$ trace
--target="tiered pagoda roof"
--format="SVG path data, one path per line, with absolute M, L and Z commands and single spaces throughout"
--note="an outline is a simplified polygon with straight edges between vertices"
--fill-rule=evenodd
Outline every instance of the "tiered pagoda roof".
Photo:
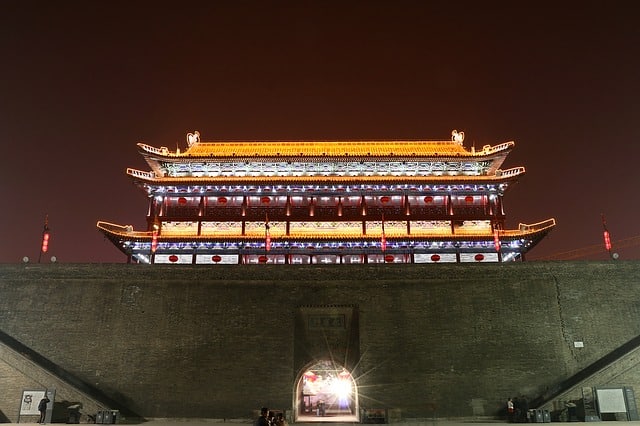
M 439 259 L 441 254 L 479 253 L 504 252 L 497 260 L 518 259 L 556 225 L 553 219 L 530 225 L 521 224 L 517 230 L 505 230 L 502 197 L 509 185 L 525 172 L 524 166 L 503 170 L 501 166 L 515 145 L 512 141 L 478 149 L 463 147 L 463 134 L 453 131 L 451 140 L 347 141 L 256 141 L 200 142 L 198 133 L 188 135 L 188 147 L 182 151 L 138 143 L 138 149 L 152 171 L 127 169 L 127 174 L 152 199 L 148 215 L 149 229 L 142 231 L 106 222 L 98 222 L 98 228 L 134 261 L 152 261 L 154 252 L 165 253 L 173 260 L 180 253 L 191 252 L 195 263 L 206 252 L 218 250 L 238 256 L 238 263 L 243 263 L 242 256 L 260 255 L 261 261 L 270 261 L 264 253 L 273 249 L 273 256 L 313 255 L 311 246 L 323 253 L 330 247 L 331 257 L 361 252 L 365 259 L 377 250 L 383 252 L 385 261 L 398 261 L 391 253 L 403 254 L 403 263 L 413 251 Z M 268 228 L 269 219 L 275 223 L 266 240 L 261 226 Z M 380 228 L 391 244 L 380 243 Z M 164 224 L 164 232 L 152 230 Z M 326 222 L 332 223 L 329 233 Z

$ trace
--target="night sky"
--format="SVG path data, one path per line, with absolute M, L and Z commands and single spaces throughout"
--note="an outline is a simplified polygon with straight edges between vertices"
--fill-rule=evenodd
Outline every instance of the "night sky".
M 198 129 L 204 140 L 449 139 L 453 128 L 465 132 L 465 146 L 517 142 L 503 168 L 526 166 L 527 174 L 504 196 L 508 228 L 556 217 L 557 228 L 527 256 L 529 260 L 585 248 L 585 259 L 607 259 L 602 242 L 602 213 L 621 259 L 640 259 L 640 245 L 617 249 L 615 242 L 639 236 L 640 82 L 640 30 L 636 3 L 631 1 L 282 1 L 55 1 L 3 0 L 0 4 L 0 262 L 20 262 L 25 255 L 37 263 L 45 215 L 53 234 L 45 262 L 54 254 L 60 262 L 125 262 L 127 258 L 96 230 L 98 219 L 145 229 L 146 197 L 125 174 L 127 167 L 150 170 L 136 149 L 136 143 L 186 148 L 185 134 Z

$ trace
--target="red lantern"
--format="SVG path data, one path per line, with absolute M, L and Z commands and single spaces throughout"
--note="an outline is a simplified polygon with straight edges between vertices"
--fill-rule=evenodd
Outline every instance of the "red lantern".
M 179 197 L 178 200 L 178 204 L 181 205 L 186 205 L 187 203 L 187 199 L 184 197 Z
M 220 204 L 226 204 L 228 200 L 227 199 L 226 197 L 218 197 L 217 202 Z
M 501 247 L 501 243 L 499 237 L 499 231 L 496 229 L 494 232 L 494 245 L 496 252 L 499 252 Z
M 476 254 L 474 258 L 475 260 L 479 262 L 484 260 L 484 258 L 485 258 L 483 254 Z
M 389 202 L 390 201 L 390 197 L 388 196 L 382 196 L 380 199 L 381 203 L 385 204 Z
M 221 256 L 217 255 L 213 255 L 215 256 L 212 256 L 211 260 L 216 263 L 220 262 L 222 260 Z
M 432 203 L 433 201 L 433 197 L 431 196 L 425 196 L 424 198 L 424 202 L 427 203 Z
M 468 203 L 473 203 L 474 199 L 474 197 L 472 196 L 466 196 L 465 198 L 465 202 Z
M 395 259 L 396 258 L 392 255 L 386 255 L 384 258 L 385 262 L 388 263 L 393 263 Z
M 265 204 L 269 204 L 270 202 L 270 197 L 264 196 L 265 197 L 261 197 L 260 202 L 261 200 L 261 203 Z
M 177 262 L 179 259 L 180 258 L 176 255 L 173 255 L 169 256 L 169 261 L 173 263 Z
M 610 251 L 612 247 L 612 245 L 610 239 L 610 235 L 608 231 L 606 229 L 604 232 L 604 237 L 605 247 L 607 251 Z
M 269 258 L 265 255 L 260 255 L 258 259 L 259 263 L 267 263 L 268 259 Z
M 42 246 L 41 249 L 42 253 L 46 253 L 48 251 L 48 247 L 50 235 L 48 231 L 47 233 L 46 230 L 43 234 Z
M 155 253 L 157 248 L 158 242 L 158 231 L 155 229 L 154 228 L 152 235 L 151 248 L 151 252 L 154 253 Z
M 308 371 L 304 373 L 304 378 L 309 381 L 311 382 L 315 382 L 317 378 L 317 376 L 314 372 L 310 371 Z
M 431 257 L 431 259 L 433 262 L 437 262 L 440 261 L 441 257 L 441 256 L 437 254 L 433 254 Z

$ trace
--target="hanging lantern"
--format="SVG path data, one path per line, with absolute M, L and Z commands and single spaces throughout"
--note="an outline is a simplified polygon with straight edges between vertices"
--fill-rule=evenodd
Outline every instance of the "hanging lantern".
M 474 256 L 474 259 L 479 262 L 484 260 L 484 255 L 479 253 Z
M 604 232 L 604 237 L 605 247 L 607 251 L 610 251 L 612 247 L 612 245 L 610 239 L 610 235 L 608 231 L 606 229 Z
M 228 198 L 224 197 L 220 196 L 222 197 L 218 197 L 217 202 L 220 204 L 226 204 L 228 200 L 226 199 Z
M 156 228 L 156 225 L 154 225 L 154 229 L 152 235 L 151 248 L 151 252 L 154 253 L 156 252 L 158 243 L 158 232 Z
M 221 256 L 217 255 L 213 255 L 211 259 L 214 263 L 218 263 L 222 260 Z
M 424 202 L 428 204 L 428 203 L 432 203 L 433 201 L 433 197 L 431 196 L 425 196 L 424 198 Z
M 437 254 L 433 254 L 431 257 L 431 259 L 433 262 L 437 262 L 441 260 L 441 256 Z
M 177 262 L 179 259 L 177 255 L 172 255 L 170 256 L 169 257 L 169 261 L 173 263 Z
M 494 231 L 494 245 L 496 252 L 499 252 L 501 248 L 501 243 L 499 237 L 499 230 L 497 229 L 495 230 Z

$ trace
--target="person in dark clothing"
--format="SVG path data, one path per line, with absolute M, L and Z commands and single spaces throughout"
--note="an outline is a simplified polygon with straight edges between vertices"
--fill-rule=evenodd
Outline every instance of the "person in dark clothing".
M 43 399 L 40 400 L 38 407 L 39 413 L 40 411 L 40 416 L 39 423 L 41 424 L 45 424 L 46 418 L 46 416 L 47 406 L 50 401 L 46 395 L 45 395 Z
M 527 422 L 529 421 L 528 416 L 529 406 L 527 398 L 525 396 L 521 396 L 520 400 L 521 414 L 521 422 Z
M 256 426 L 271 426 L 268 418 L 269 410 L 266 406 L 261 409 L 260 417 L 256 420 L 255 425 Z

